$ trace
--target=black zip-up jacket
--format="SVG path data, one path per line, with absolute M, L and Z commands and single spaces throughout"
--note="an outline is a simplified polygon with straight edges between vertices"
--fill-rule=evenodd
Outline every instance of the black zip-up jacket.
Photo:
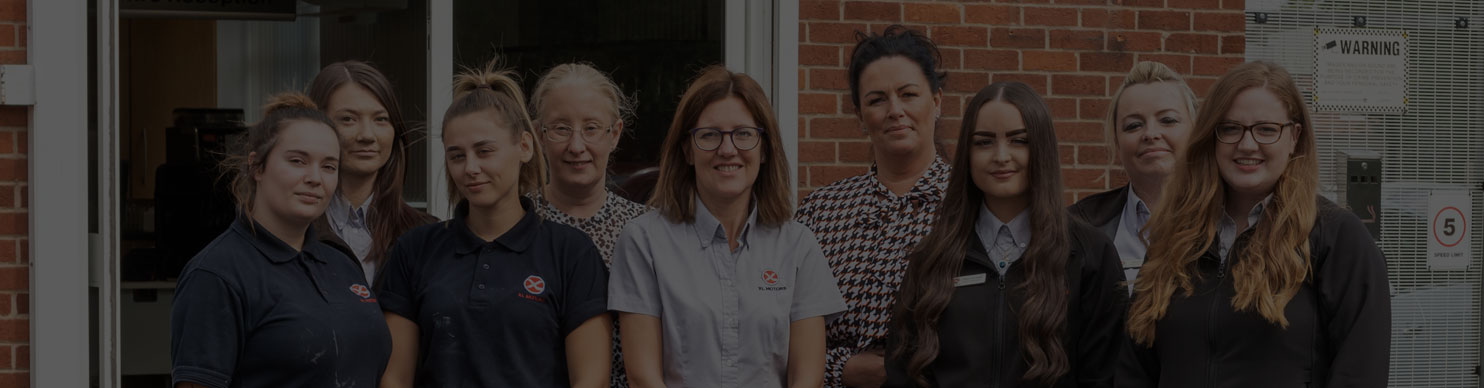
M 1088 196 L 1077 202 L 1068 208 L 1069 214 L 1097 228 L 1112 240 L 1116 234 L 1128 197 L 1129 186 L 1125 185 L 1118 188 Z
M 995 270 L 983 245 L 976 236 L 969 243 L 960 274 L 961 278 L 983 276 L 983 283 L 957 286 L 952 298 L 939 320 L 940 351 L 938 357 L 924 373 L 931 384 L 937 387 L 1029 387 L 1040 385 L 1020 380 L 1029 366 L 1020 345 L 1017 311 L 1022 309 L 1026 293 L 1019 287 L 1025 281 L 1024 258 L 1012 263 L 1004 278 Z M 1112 387 L 1118 349 L 1122 342 L 1127 293 L 1121 283 L 1124 279 L 1116 249 L 1109 239 L 1092 226 L 1068 218 L 1071 245 L 1067 269 L 1068 299 L 1066 325 L 1062 343 L 1070 364 L 1070 371 L 1055 383 L 1053 387 Z M 887 387 L 913 387 L 914 379 L 905 374 L 905 359 L 887 358 Z M 888 333 L 888 350 L 900 339 L 895 333 Z
M 1386 261 L 1361 222 L 1354 214 L 1321 197 L 1318 201 L 1317 219 L 1310 234 L 1312 275 L 1284 308 L 1289 327 L 1285 330 L 1266 320 L 1254 310 L 1234 311 L 1231 301 L 1235 293 L 1230 269 L 1234 262 L 1222 266 L 1215 245 L 1198 260 L 1200 276 L 1194 280 L 1195 292 L 1189 297 L 1177 289 L 1163 318 L 1156 325 L 1156 338 L 1151 348 L 1126 340 L 1120 359 L 1118 387 L 1234 388 L 1239 387 L 1386 387 L 1388 375 L 1391 316 Z M 1255 228 L 1239 234 L 1228 260 L 1238 261 Z

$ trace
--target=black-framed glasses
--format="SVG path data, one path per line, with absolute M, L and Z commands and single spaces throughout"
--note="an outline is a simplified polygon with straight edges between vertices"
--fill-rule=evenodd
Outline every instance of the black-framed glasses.
M 1291 121 L 1286 123 L 1258 122 L 1251 125 L 1245 125 L 1235 122 L 1227 121 L 1218 124 L 1215 129 L 1217 140 L 1223 143 L 1230 144 L 1239 143 L 1246 134 L 1250 132 L 1254 140 L 1259 144 L 1272 144 L 1278 142 L 1282 136 L 1283 130 L 1298 124 Z
M 560 122 L 548 125 L 543 124 L 541 127 L 545 139 L 552 142 L 565 142 L 571 139 L 572 134 L 579 131 L 584 140 L 589 142 L 599 140 L 613 131 L 613 125 L 603 126 L 596 123 L 589 122 L 581 125 L 580 129 L 570 124 Z
M 724 131 L 719 128 L 707 127 L 690 129 L 693 142 L 696 147 L 704 151 L 713 151 L 720 147 L 725 137 L 730 137 L 734 147 L 740 150 L 751 150 L 759 145 L 764 132 L 764 128 L 744 127 L 736 128 L 730 131 Z

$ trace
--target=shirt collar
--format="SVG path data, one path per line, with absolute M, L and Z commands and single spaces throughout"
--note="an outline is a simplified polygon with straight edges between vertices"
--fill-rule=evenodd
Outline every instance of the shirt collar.
M 1014 243 L 1020 247 L 1025 247 L 1029 243 L 1031 236 L 1031 231 L 1029 219 L 1030 209 L 1024 209 L 1008 223 L 1001 222 L 985 205 L 981 203 L 978 221 L 976 223 L 977 228 L 981 235 L 982 243 L 992 246 L 998 244 L 994 240 L 998 234 L 1001 227 L 1008 225 Z
M 694 229 L 698 239 L 703 249 L 708 249 L 713 242 L 726 242 L 726 233 L 719 220 L 709 211 L 697 195 L 694 200 L 696 207 Z M 750 206 L 749 214 L 738 236 L 739 247 L 746 246 L 750 229 L 756 221 L 757 210 L 755 206 Z
M 369 208 L 374 198 L 374 193 L 370 196 L 359 206 L 354 206 L 337 190 L 332 196 L 327 213 L 335 228 L 343 228 L 350 225 L 358 225 L 364 228 L 366 224 L 366 217 L 369 212 Z
M 295 249 L 274 235 L 260 224 L 249 217 L 239 215 L 230 228 L 248 241 L 269 261 L 276 264 L 286 263 L 301 255 L 301 251 Z M 312 223 L 306 230 L 304 240 L 304 252 L 311 252 L 307 256 L 321 262 L 326 262 L 325 258 L 319 257 L 310 250 L 317 241 Z
M 1247 229 L 1254 228 L 1259 221 L 1266 207 L 1269 206 L 1274 195 L 1271 193 L 1251 208 L 1247 214 Z M 1228 225 L 1235 230 L 1235 222 L 1230 215 L 1223 211 L 1222 214 L 1222 221 L 1223 225 Z M 1238 233 L 1246 231 L 1234 231 Z
M 519 201 L 524 213 L 520 220 L 507 231 L 498 237 L 492 242 L 487 242 L 475 234 L 468 226 L 469 206 L 467 200 L 460 201 L 456 208 L 450 227 L 454 229 L 457 247 L 456 252 L 462 255 L 474 252 L 487 244 L 497 244 L 514 252 L 523 252 L 529 247 L 531 239 L 536 232 L 536 227 L 541 220 L 534 210 L 534 201 L 521 195 Z
M 917 198 L 931 202 L 940 201 L 952 168 L 940 155 L 936 155 L 933 162 L 925 173 L 904 196 L 910 198 Z M 878 166 L 873 163 L 868 173 L 869 179 L 877 194 L 887 198 L 896 197 L 878 178 Z
M 1139 231 L 1147 221 L 1151 212 L 1147 205 L 1136 193 L 1133 189 L 1132 184 L 1127 187 L 1128 196 L 1121 217 L 1125 226 L 1125 231 L 1137 235 Z

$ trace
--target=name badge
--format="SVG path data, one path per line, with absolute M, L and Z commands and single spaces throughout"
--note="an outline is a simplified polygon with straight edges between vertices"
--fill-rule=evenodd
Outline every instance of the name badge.
M 953 282 L 955 287 L 969 286 L 974 285 L 982 284 L 986 282 L 987 274 L 981 273 L 982 274 L 968 275 L 955 277 Z

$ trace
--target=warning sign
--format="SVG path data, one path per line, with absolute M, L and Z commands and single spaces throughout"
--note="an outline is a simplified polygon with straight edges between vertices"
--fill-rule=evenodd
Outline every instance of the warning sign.
M 1311 104 L 1318 111 L 1373 113 L 1403 113 L 1407 103 L 1407 32 L 1402 30 L 1347 28 L 1314 28 L 1314 87 Z
M 1470 224 L 1477 221 L 1472 219 L 1471 198 L 1469 192 L 1464 190 L 1434 190 L 1429 197 L 1429 206 L 1428 249 L 1427 253 L 1429 268 L 1433 270 L 1466 270 L 1472 257 L 1469 237 L 1475 227 Z

